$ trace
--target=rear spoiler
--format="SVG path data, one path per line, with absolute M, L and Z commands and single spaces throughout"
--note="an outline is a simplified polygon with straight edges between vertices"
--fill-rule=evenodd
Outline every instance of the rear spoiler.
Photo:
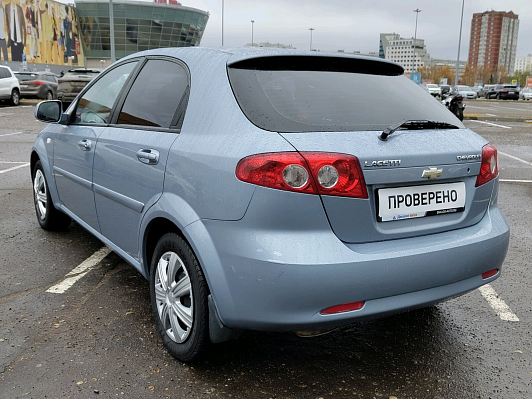
M 397 64 L 376 59 L 349 57 L 329 57 L 325 56 L 293 55 L 288 56 L 281 55 L 273 56 L 248 58 L 228 64 L 228 68 L 238 69 L 257 70 L 280 71 L 312 71 L 341 72 L 390 76 L 399 76 L 404 74 L 404 68 Z

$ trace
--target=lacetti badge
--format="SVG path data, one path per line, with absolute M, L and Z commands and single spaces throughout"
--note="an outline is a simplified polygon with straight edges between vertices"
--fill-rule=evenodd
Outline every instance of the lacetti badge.
M 435 167 L 431 167 L 427 170 L 424 170 L 422 174 L 422 177 L 425 177 L 429 179 L 435 179 L 443 174 L 443 169 L 438 169 Z
M 479 154 L 475 154 L 473 155 L 465 155 L 457 156 L 457 160 L 460 161 L 480 160 L 481 160 L 481 155 Z
M 370 161 L 372 162 L 365 161 L 364 166 L 367 167 L 379 167 L 396 166 L 400 166 L 401 162 L 401 160 L 378 160 L 376 161 Z

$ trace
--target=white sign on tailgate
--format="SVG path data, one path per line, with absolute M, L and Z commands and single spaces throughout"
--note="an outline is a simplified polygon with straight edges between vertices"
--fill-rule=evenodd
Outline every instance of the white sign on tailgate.
M 460 212 L 464 210 L 466 197 L 465 182 L 439 184 L 383 189 L 378 190 L 378 210 L 379 221 L 389 221 L 398 220 L 450 213 Z

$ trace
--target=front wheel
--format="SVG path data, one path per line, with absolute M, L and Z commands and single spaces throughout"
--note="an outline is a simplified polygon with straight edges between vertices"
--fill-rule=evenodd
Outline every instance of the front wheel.
M 11 96 L 10 101 L 13 106 L 15 106 L 19 105 L 20 99 L 20 94 L 18 90 L 16 89 L 14 89 L 11 94 Z
M 70 217 L 58 210 L 53 205 L 45 175 L 40 161 L 37 161 L 33 171 L 33 183 L 34 203 L 38 222 L 43 229 L 52 231 L 57 230 L 64 230 L 69 225 L 71 221 Z
M 174 233 L 167 233 L 157 243 L 151 263 L 150 278 L 150 291 L 152 311 L 154 316 L 157 329 L 162 338 L 164 345 L 171 355 L 184 362 L 196 360 L 200 357 L 206 346 L 210 343 L 208 327 L 208 290 L 206 281 L 200 266 L 192 250 L 182 237 Z

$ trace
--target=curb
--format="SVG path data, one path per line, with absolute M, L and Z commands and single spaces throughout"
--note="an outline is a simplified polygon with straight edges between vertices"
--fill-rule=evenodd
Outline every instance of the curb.
M 464 120 L 472 120 L 502 122 L 515 122 L 528 123 L 532 123 L 532 118 L 528 117 L 517 117 L 513 118 L 503 117 L 499 117 L 477 116 L 470 116 L 464 115 Z

